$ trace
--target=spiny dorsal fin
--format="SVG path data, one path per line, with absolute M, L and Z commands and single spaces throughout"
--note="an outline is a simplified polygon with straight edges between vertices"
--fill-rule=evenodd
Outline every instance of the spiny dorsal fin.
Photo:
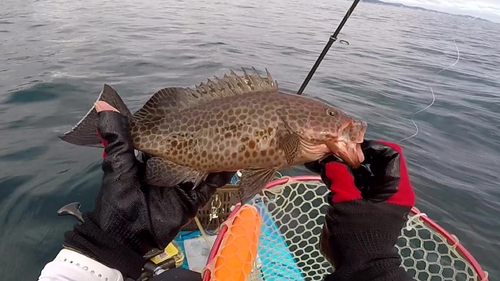
M 188 87 L 170 87 L 162 89 L 155 93 L 142 108 L 134 114 L 135 121 L 147 120 L 156 116 L 161 116 L 177 112 L 177 111 L 218 99 L 230 96 L 245 95 L 261 92 L 266 92 L 273 93 L 278 91 L 278 83 L 272 77 L 266 68 L 267 77 L 261 77 L 253 67 L 254 73 L 248 74 L 243 68 L 243 76 L 238 76 L 232 69 L 230 75 L 226 75 L 222 78 L 215 77 L 213 80 L 207 79 L 207 83 L 201 83 L 196 86 L 194 90 Z

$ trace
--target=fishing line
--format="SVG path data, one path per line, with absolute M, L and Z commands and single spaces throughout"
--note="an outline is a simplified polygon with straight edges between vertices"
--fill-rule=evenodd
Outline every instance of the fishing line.
M 419 131 L 419 129 L 417 125 L 414 120 L 415 115 L 426 110 L 432 106 L 434 104 L 435 100 L 435 95 L 431 86 L 430 88 L 432 95 L 432 101 L 429 105 L 422 109 L 414 113 L 411 118 L 411 121 L 415 127 L 416 130 L 414 134 L 408 137 L 401 139 L 398 143 L 402 142 L 402 141 L 410 139 L 418 135 Z
M 435 95 L 433 90 L 432 87 L 429 87 L 431 91 L 432 97 L 432 102 L 424 108 L 414 113 L 411 118 L 411 121 L 415 127 L 416 130 L 415 133 L 408 137 L 404 138 L 397 142 L 399 143 L 403 141 L 408 140 L 418 135 L 419 131 L 419 129 L 414 119 L 414 118 L 417 114 L 422 112 L 426 110 L 432 106 L 435 102 Z M 455 40 L 453 40 L 456 48 L 457 54 L 457 58 L 455 62 L 449 66 L 440 70 L 434 74 L 437 75 L 440 73 L 453 67 L 459 62 L 460 58 L 460 52 L 457 45 Z

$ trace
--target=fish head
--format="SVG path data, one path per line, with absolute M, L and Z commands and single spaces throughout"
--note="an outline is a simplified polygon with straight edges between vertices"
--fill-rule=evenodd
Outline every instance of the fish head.
M 328 149 L 328 154 L 332 153 L 336 155 L 346 162 L 350 166 L 354 168 L 359 167 L 364 160 L 364 156 L 361 147 L 367 127 L 367 123 L 357 120 L 338 109 L 327 105 L 323 105 L 316 108 L 317 109 L 309 112 L 308 121 L 303 133 L 302 137 L 310 145 L 320 146 Z
M 326 145 L 331 152 L 338 156 L 343 160 L 349 165 L 354 168 L 358 168 L 364 160 L 364 155 L 360 144 L 364 141 L 364 137 L 366 130 L 367 126 L 366 122 L 364 122 L 352 119 L 348 126 L 343 129 L 338 138 L 330 141 L 326 142 Z

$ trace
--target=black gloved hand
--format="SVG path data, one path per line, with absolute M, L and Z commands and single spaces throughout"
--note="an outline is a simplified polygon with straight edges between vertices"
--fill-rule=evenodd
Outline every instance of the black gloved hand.
M 136 159 L 126 119 L 121 114 L 110 111 L 103 111 L 98 113 L 99 119 L 98 129 L 105 145 L 105 157 L 103 163 L 104 174 L 101 189 L 96 200 L 94 210 L 83 215 L 85 221 L 80 225 L 75 226 L 73 230 L 66 233 L 64 246 L 75 250 L 121 272 L 124 276 L 136 279 L 140 276 L 142 268 L 147 261 L 143 257 L 147 252 L 155 248 L 164 249 L 173 239 L 184 225 L 194 218 L 200 208 L 206 204 L 217 188 L 228 183 L 234 173 L 226 173 L 212 174 L 195 190 L 191 189 L 192 185 L 168 187 L 149 186 L 143 183 L 142 179 L 145 172 L 145 166 Z
M 377 141 L 365 141 L 362 145 L 365 160 L 360 168 L 351 169 L 345 165 L 336 157 L 330 157 L 320 162 L 307 163 L 305 166 L 313 172 L 320 173 L 325 183 L 331 190 L 329 197 L 330 206 L 325 217 L 325 223 L 320 240 L 320 250 L 335 268 L 334 273 L 326 277 L 326 280 L 345 281 L 349 280 L 362 281 L 391 281 L 412 280 L 401 266 L 401 259 L 394 247 L 415 201 L 414 191 L 411 186 L 401 149 L 397 144 Z

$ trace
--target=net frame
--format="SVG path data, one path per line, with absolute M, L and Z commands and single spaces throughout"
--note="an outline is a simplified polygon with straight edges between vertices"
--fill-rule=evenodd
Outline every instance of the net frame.
M 466 280 L 471 280 L 488 281 L 488 273 L 483 270 L 477 261 L 467 249 L 461 244 L 456 236 L 448 232 L 431 219 L 424 213 L 420 212 L 417 208 L 413 207 L 406 225 L 402 230 L 400 238 L 396 247 L 399 250 L 403 260 L 402 266 L 409 269 L 405 262 L 408 260 L 416 259 L 412 256 L 404 258 L 401 251 L 403 248 L 399 243 L 405 239 L 409 243 L 411 242 L 407 235 L 409 231 L 415 230 L 416 235 L 419 228 L 430 232 L 431 241 L 442 243 L 438 245 L 445 245 L 449 252 L 448 256 L 453 257 L 452 265 L 455 266 L 455 261 L 463 262 L 465 265 L 464 271 L 468 270 L 475 279 L 463 279 Z M 306 175 L 304 176 L 298 176 L 284 177 L 273 181 L 268 184 L 262 193 L 256 196 L 265 197 L 266 191 L 272 192 L 272 189 L 280 186 L 294 184 L 294 183 L 315 182 L 319 187 L 322 182 L 321 177 L 314 175 Z M 224 237 L 227 231 L 227 227 L 223 226 L 217 236 L 207 260 L 207 265 L 215 258 Z M 254 270 L 248 280 L 261 280 L 256 275 Z M 238 211 L 240 205 L 236 205 L 232 212 L 228 215 L 231 217 Z M 210 276 L 206 271 L 203 275 L 203 281 L 210 281 Z M 426 251 L 422 242 L 422 248 L 425 259 Z M 427 263 L 424 270 L 430 270 L 429 265 Z M 413 277 L 420 277 L 416 271 Z M 257 267 L 257 260 L 254 264 L 254 269 Z M 441 279 L 444 280 L 457 280 L 455 279 Z M 255 197 L 251 204 L 255 203 Z M 320 214 L 324 217 L 324 212 Z M 432 279 L 422 279 L 425 280 L 434 280 Z M 440 273 L 444 272 L 441 269 Z

